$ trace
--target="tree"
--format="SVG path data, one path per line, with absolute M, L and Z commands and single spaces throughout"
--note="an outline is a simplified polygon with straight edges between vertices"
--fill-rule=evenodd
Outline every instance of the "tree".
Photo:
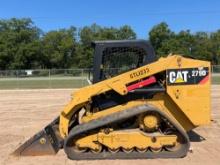
M 32 19 L 17 19 L 13 18 L 9 20 L 0 20 L 0 69 L 26 69 L 36 67 L 40 67 L 41 65 L 39 58 L 41 49 L 39 39 L 41 31 L 35 26 L 31 20 Z
M 220 30 L 218 30 L 218 31 L 211 34 L 210 37 L 212 45 L 211 48 L 212 46 L 212 63 L 215 64 L 215 65 L 220 63 Z
M 206 60 L 212 61 L 213 64 L 217 64 L 219 62 L 220 48 L 220 31 L 213 33 L 210 36 L 208 33 L 204 32 L 198 32 L 194 34 L 191 33 L 190 30 L 183 30 L 178 33 L 175 33 L 171 31 L 166 23 L 163 22 L 153 27 L 149 33 L 149 37 L 152 44 L 155 49 L 158 56 L 166 56 L 171 53 L 174 54 L 179 54 L 191 56 L 197 59 Z
M 43 50 L 43 54 L 45 59 L 44 62 L 48 69 L 49 68 L 70 68 L 74 61 L 74 57 L 76 48 L 76 29 L 75 27 L 71 27 L 68 29 L 63 29 L 55 31 L 51 31 L 45 34 L 42 38 Z
M 101 40 L 121 40 L 126 39 L 124 40 L 134 39 L 136 38 L 136 34 L 135 33 L 131 28 L 130 26 L 126 25 L 123 26 L 119 28 L 109 27 L 102 27 L 96 24 L 92 24 L 91 26 L 86 26 L 81 29 L 80 29 L 79 33 L 80 39 L 80 45 L 78 46 L 77 53 L 77 60 L 79 65 L 77 66 L 84 68 L 92 67 L 93 61 L 93 50 L 91 47 L 91 43 L 92 41 Z
M 162 45 L 167 45 L 163 43 L 170 39 L 174 36 L 174 34 L 169 28 L 167 24 L 168 23 L 163 22 L 159 24 L 155 26 L 150 30 L 149 35 L 149 39 L 156 52 L 156 53 L 158 56 L 162 56 L 165 55 L 166 51 L 165 50 L 165 53 L 163 49 L 161 49 Z
M 198 32 L 194 34 L 194 40 L 195 40 L 192 51 L 192 56 L 193 54 L 194 58 L 203 60 L 207 60 L 212 61 L 212 57 L 213 53 L 212 48 L 212 43 L 210 39 L 210 37 L 207 33 L 203 32 Z
M 49 68 L 88 68 L 92 67 L 93 61 L 93 50 L 91 47 L 91 42 L 97 40 L 125 40 L 136 39 L 136 34 L 130 26 L 126 25 L 118 28 L 114 27 L 103 27 L 93 23 L 91 26 L 85 26 L 80 29 L 76 29 L 74 26 L 66 29 L 54 30 L 44 33 L 39 28 L 35 26 L 31 19 L 27 18 L 19 19 L 13 18 L 6 20 L 0 20 L 0 70 L 9 69 L 26 69 Z M 154 26 L 149 33 L 149 38 L 158 56 L 166 56 L 170 53 L 188 55 L 198 59 L 209 60 L 214 64 L 219 64 L 220 60 L 220 30 L 212 33 L 201 32 L 191 33 L 190 30 L 183 30 L 177 33 L 172 31 L 169 27 L 167 23 L 163 22 Z
M 159 47 L 160 52 L 161 52 L 165 53 L 162 55 L 167 55 L 171 53 L 173 54 L 190 55 L 191 57 L 192 53 L 192 49 L 194 44 L 194 38 L 191 34 L 189 30 L 185 30 L 187 31 L 181 31 L 178 33 L 177 34 L 173 33 L 171 37 L 169 37 L 169 39 L 163 41 L 160 48 Z
M 116 39 L 121 40 L 129 40 L 136 39 L 136 34 L 130 26 L 126 25 L 125 25 L 121 27 L 116 31 Z

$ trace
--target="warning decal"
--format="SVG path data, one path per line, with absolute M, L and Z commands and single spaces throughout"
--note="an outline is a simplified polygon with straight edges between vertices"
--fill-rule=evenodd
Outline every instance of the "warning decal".
M 167 84 L 170 85 L 174 85 L 197 84 L 202 84 L 206 83 L 209 79 L 209 71 L 208 67 L 201 67 L 197 68 L 193 68 L 175 69 L 171 69 L 167 70 Z

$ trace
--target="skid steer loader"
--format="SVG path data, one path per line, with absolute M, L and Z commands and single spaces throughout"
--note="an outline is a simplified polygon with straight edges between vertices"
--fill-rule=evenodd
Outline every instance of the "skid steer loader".
M 93 73 L 90 77 L 92 84 L 82 88 L 75 92 L 71 100 L 64 108 L 56 119 L 14 151 L 14 155 L 20 156 L 35 155 L 43 155 L 56 154 L 59 150 L 63 148 L 68 158 L 76 160 L 83 159 L 118 159 L 163 158 L 180 158 L 186 156 L 190 146 L 190 142 L 187 132 L 196 127 L 210 123 L 210 62 L 198 60 L 178 55 L 170 55 L 166 57 L 162 57 L 157 60 L 152 47 L 147 41 L 137 40 L 135 41 L 97 41 L 92 44 L 95 49 L 94 64 Z

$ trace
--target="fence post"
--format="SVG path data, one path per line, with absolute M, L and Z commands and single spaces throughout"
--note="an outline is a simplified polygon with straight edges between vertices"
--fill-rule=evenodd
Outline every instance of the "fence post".
M 49 68 L 48 72 L 49 76 L 49 89 L 51 89 L 51 72 Z
M 83 76 L 84 72 L 82 68 L 81 70 L 81 80 L 82 82 L 81 87 L 85 86 L 83 84 L 84 79 L 83 81 Z
M 16 88 L 19 89 L 19 81 L 18 70 L 16 70 Z

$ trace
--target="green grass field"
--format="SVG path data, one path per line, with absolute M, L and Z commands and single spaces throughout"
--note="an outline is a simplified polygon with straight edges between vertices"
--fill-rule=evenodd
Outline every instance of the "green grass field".
M 88 85 L 88 83 L 85 77 L 57 77 L 47 78 L 41 77 L 37 77 L 35 78 L 0 78 L 0 90 L 5 89 L 40 89 L 67 88 L 79 88 Z M 220 76 L 213 76 L 212 79 L 212 84 L 219 84 L 220 86 Z
M 55 88 L 77 88 L 82 87 L 88 85 L 86 78 L 76 77 L 70 77 L 46 78 L 41 77 L 37 78 L 17 78 L 19 79 L 13 78 L 4 78 L 0 79 L 0 89 L 38 89 Z
M 219 84 L 220 86 L 220 76 L 213 76 L 212 79 L 212 84 Z

